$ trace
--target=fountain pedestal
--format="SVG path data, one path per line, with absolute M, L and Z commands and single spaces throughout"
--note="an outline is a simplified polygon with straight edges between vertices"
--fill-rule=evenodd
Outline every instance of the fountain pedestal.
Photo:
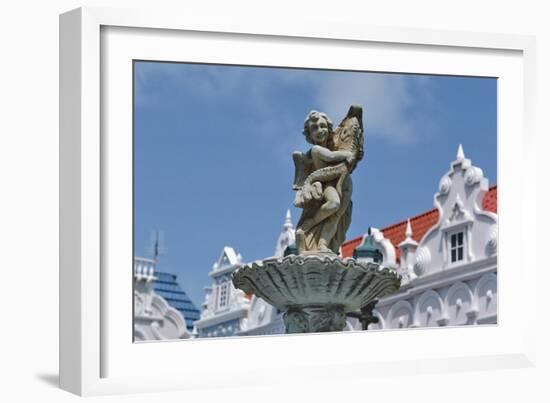
M 293 306 L 288 308 L 283 317 L 286 329 L 286 333 L 306 333 L 321 332 L 340 331 L 344 329 L 346 324 L 346 320 L 345 307 L 341 305 L 306 305 L 302 306 Z
M 255 262 L 241 267 L 233 275 L 233 285 L 245 292 L 255 294 L 282 311 L 287 333 L 301 333 L 341 331 L 346 327 L 346 313 L 356 312 L 374 301 L 399 289 L 401 279 L 393 270 L 374 263 L 359 262 L 354 259 L 342 259 L 335 255 L 311 255 L 292 255 L 279 259 L 269 259 L 259 262 Z

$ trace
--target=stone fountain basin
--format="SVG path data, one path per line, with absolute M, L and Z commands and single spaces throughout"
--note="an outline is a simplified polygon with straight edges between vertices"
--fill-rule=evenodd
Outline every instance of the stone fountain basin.
M 373 301 L 398 290 L 401 280 L 395 271 L 377 264 L 359 262 L 354 259 L 342 259 L 335 255 L 291 255 L 281 259 L 268 259 L 241 266 L 233 275 L 233 283 L 235 287 L 240 289 L 247 293 L 253 293 L 279 309 L 285 311 L 294 307 L 315 306 L 336 306 L 342 308 L 344 312 L 356 311 Z

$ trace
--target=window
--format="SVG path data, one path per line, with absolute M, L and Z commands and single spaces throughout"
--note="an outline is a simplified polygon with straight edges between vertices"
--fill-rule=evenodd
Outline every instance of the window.
M 229 283 L 225 282 L 219 286 L 219 293 L 218 306 L 219 308 L 223 308 L 227 306 L 228 294 L 228 284 Z
M 462 261 L 464 257 L 464 232 L 459 232 L 451 235 L 451 245 L 450 249 L 451 257 L 451 263 Z

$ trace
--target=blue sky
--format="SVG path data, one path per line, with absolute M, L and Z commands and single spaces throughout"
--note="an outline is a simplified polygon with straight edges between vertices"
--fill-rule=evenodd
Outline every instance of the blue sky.
M 152 234 L 157 230 L 162 231 L 164 252 L 159 259 L 159 270 L 177 273 L 182 286 L 198 307 L 203 299 L 203 287 L 210 284 L 208 274 L 224 246 L 233 246 L 247 262 L 272 255 L 288 208 L 297 223 L 300 211 L 292 206 L 294 195 L 291 189 L 294 171 L 291 153 L 296 150 L 306 151 L 309 147 L 301 133 L 305 116 L 312 109 L 326 112 L 337 126 L 351 104 L 363 105 L 365 132 L 365 157 L 354 172 L 353 217 L 347 237 L 352 238 L 365 232 L 369 226 L 383 227 L 432 208 L 439 181 L 455 157 L 458 145 L 462 143 L 467 158 L 483 169 L 491 184 L 496 184 L 497 170 L 496 101 L 497 79 L 481 78 L 210 65 L 148 62 L 135 62 L 134 163 L 134 242 L 136 255 L 150 257 L 152 253 Z

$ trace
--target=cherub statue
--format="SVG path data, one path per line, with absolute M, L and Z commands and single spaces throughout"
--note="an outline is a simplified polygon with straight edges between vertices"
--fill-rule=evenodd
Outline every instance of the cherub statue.
M 306 153 L 294 152 L 293 157 L 295 165 L 295 178 L 293 188 L 296 192 L 294 205 L 303 209 L 302 215 L 297 225 L 296 236 L 296 243 L 299 253 L 338 253 L 339 247 L 345 239 L 345 234 L 351 222 L 352 205 L 351 201 L 352 183 L 350 175 L 363 156 L 363 137 L 362 108 L 358 106 L 351 106 L 346 117 L 333 132 L 331 119 L 323 112 L 311 111 L 305 120 L 303 133 L 306 140 L 314 146 Z

